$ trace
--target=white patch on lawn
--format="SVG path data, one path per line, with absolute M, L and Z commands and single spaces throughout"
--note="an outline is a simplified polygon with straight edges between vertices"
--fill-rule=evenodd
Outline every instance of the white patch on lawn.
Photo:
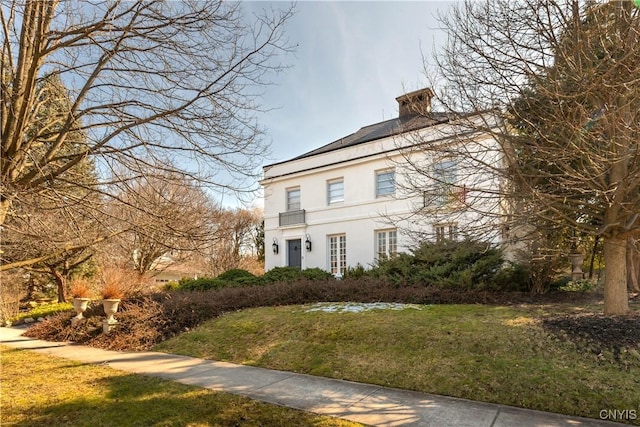
M 413 309 L 422 310 L 424 306 L 413 304 L 389 303 L 377 302 L 379 303 L 353 303 L 350 302 L 346 303 L 315 303 L 304 312 L 315 312 L 320 311 L 330 313 L 357 313 L 375 310 L 398 310 Z

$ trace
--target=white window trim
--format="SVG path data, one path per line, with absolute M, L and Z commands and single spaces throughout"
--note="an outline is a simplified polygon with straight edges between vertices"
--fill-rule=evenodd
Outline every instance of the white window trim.
M 342 277 L 346 270 L 347 266 L 346 259 L 347 255 L 346 250 L 347 250 L 346 243 L 346 234 L 327 235 L 328 261 L 328 270 L 337 277 Z M 332 241 L 335 238 L 335 248 Z M 335 269 L 334 266 L 334 261 L 335 263 Z
M 374 248 L 375 257 L 376 261 L 379 261 L 383 251 L 384 251 L 384 257 L 388 259 L 398 254 L 398 236 L 397 229 L 385 229 L 383 230 L 375 230 L 374 239 L 375 239 Z M 384 250 L 381 250 L 380 245 L 380 237 L 384 234 Z

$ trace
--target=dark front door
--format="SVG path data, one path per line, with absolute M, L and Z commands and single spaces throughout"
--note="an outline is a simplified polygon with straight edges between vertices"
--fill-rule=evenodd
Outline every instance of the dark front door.
M 301 268 L 301 253 L 302 255 L 301 246 L 301 239 L 294 240 L 287 240 L 287 246 L 288 254 L 287 252 L 288 263 L 287 265 L 291 267 L 296 267 Z

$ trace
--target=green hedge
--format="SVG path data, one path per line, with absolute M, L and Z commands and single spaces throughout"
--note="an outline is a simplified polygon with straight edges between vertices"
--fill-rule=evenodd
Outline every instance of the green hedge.
M 217 276 L 217 279 L 228 281 L 233 281 L 239 279 L 251 278 L 255 278 L 256 276 L 250 272 L 246 270 L 242 269 L 231 269 Z
M 469 240 L 458 242 L 423 243 L 409 254 L 403 253 L 393 258 L 380 261 L 377 266 L 367 271 L 367 275 L 387 280 L 392 283 L 416 286 L 434 286 L 444 288 L 461 289 L 468 290 L 472 289 L 501 291 L 506 290 L 525 290 L 528 286 L 528 274 L 520 266 L 509 266 L 505 268 L 505 264 L 501 250 L 491 244 Z
M 256 276 L 245 270 L 237 269 L 233 269 L 223 273 L 215 278 L 183 279 L 176 283 L 170 283 L 165 286 L 165 290 L 170 291 L 178 290 L 191 291 L 200 291 L 220 289 L 228 287 L 255 286 L 260 286 L 271 283 L 286 282 L 292 282 L 302 280 L 321 281 L 334 280 L 334 277 L 329 273 L 318 268 L 314 268 L 302 270 L 294 267 L 276 267 L 266 273 L 262 276 Z

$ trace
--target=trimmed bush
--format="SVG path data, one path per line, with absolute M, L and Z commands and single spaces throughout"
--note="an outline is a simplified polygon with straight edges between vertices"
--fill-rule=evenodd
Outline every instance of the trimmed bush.
M 227 281 L 234 281 L 238 279 L 248 278 L 252 278 L 257 277 L 249 271 L 242 269 L 231 269 L 217 276 L 217 279 Z
M 320 281 L 335 280 L 332 274 L 318 268 L 313 268 L 302 270 L 295 267 L 275 267 L 264 274 L 262 277 L 265 283 L 270 283 L 285 282 L 289 283 L 303 279 L 314 281 Z
M 262 277 L 266 283 L 285 282 L 289 282 L 294 281 L 300 279 L 301 275 L 301 269 L 294 267 L 276 267 L 266 272 Z
M 221 280 L 216 278 L 199 278 L 197 279 L 183 279 L 179 281 L 179 290 L 199 291 L 203 291 L 220 289 L 228 286 L 234 282 Z
M 314 281 L 318 281 L 335 280 L 334 276 L 330 273 L 319 268 L 308 268 L 310 269 L 305 269 L 300 272 L 301 277 L 308 280 Z
M 373 276 L 386 280 L 397 285 L 430 286 L 463 290 L 475 289 L 484 290 L 523 290 L 527 285 L 527 281 L 524 277 L 526 273 L 522 269 L 503 271 L 504 262 L 501 251 L 494 246 L 486 243 L 468 240 L 460 242 L 423 243 L 409 254 L 402 254 L 390 259 L 380 261 L 378 265 L 367 273 Z

